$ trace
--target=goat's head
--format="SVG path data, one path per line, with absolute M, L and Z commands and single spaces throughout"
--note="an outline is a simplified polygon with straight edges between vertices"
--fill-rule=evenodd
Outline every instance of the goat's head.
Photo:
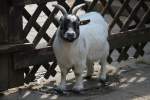
M 80 35 L 79 26 L 85 24 L 86 24 L 90 21 L 88 20 L 80 21 L 79 17 L 76 15 L 77 11 L 86 4 L 81 4 L 73 8 L 73 9 L 71 14 L 68 14 L 66 10 L 63 6 L 56 4 L 58 5 L 52 5 L 55 7 L 59 9 L 61 10 L 59 11 L 61 11 L 63 15 L 60 20 L 60 29 L 59 27 L 60 31 L 59 32 L 62 39 L 68 42 L 72 42 L 77 39 L 78 39 L 79 35 Z

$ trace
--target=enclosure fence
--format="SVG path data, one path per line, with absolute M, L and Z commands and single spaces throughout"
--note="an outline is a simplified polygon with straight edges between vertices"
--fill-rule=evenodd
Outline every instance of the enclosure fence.
M 60 4 L 65 7 L 68 11 L 78 4 L 76 1 L 71 7 L 67 0 L 1 0 L 0 3 L 0 91 L 17 86 L 23 85 L 24 83 L 28 83 L 34 81 L 36 77 L 35 75 L 40 67 L 46 68 L 45 69 L 44 77 L 47 79 L 51 76 L 55 76 L 56 73 L 55 68 L 57 66 L 57 62 L 53 53 L 50 41 L 52 40 L 56 30 L 59 25 L 59 18 L 61 14 L 59 10 L 50 6 L 54 3 Z M 114 60 L 112 56 L 113 52 L 118 52 L 118 56 L 115 60 L 119 62 L 123 60 L 127 60 L 129 56 L 130 56 L 128 52 L 130 48 L 134 48 L 135 52 L 133 53 L 133 57 L 138 58 L 136 57 L 144 55 L 144 48 L 147 44 L 150 39 L 150 0 L 92 0 L 91 2 L 86 2 L 89 4 L 84 8 L 85 12 L 95 11 L 97 7 L 102 8 L 99 11 L 104 17 L 109 24 L 109 38 L 110 48 L 110 54 L 108 58 L 108 62 L 110 63 Z M 39 22 L 42 18 L 43 22 Z M 27 8 L 33 9 L 32 11 Z

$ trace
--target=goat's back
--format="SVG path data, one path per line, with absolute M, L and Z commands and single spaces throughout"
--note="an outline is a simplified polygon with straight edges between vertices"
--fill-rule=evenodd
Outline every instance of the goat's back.
M 80 28 L 80 40 L 84 40 L 85 42 L 86 47 L 88 52 L 88 59 L 94 60 L 98 60 L 101 59 L 102 56 L 107 55 L 108 51 L 109 51 L 109 47 L 107 39 L 108 35 L 108 27 L 107 23 L 104 19 L 99 13 L 95 12 L 92 12 L 88 13 L 84 15 L 80 16 L 80 20 L 83 20 L 90 19 L 90 23 L 86 25 L 81 25 Z
M 90 19 L 90 23 L 86 25 L 81 25 L 80 27 L 80 31 L 81 35 L 86 36 L 84 35 L 88 36 L 89 34 L 89 37 L 96 37 L 94 38 L 99 37 L 100 40 L 104 40 L 104 42 L 106 38 L 107 40 L 108 34 L 108 27 L 107 23 L 103 17 L 103 16 L 96 12 L 89 12 L 91 13 L 87 13 L 84 15 L 80 16 L 80 20 L 86 20 Z

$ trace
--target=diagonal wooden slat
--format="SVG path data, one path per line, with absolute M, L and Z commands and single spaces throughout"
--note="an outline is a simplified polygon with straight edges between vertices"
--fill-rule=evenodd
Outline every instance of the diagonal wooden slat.
M 29 19 L 27 24 L 24 29 L 24 33 L 23 37 L 26 37 L 30 30 L 31 30 L 32 26 L 36 21 L 41 12 L 43 7 L 44 7 L 44 4 L 40 4 L 30 19 Z M 25 9 L 24 8 L 24 10 L 25 10 Z
M 146 3 L 145 5 L 145 2 L 142 2 L 142 6 L 145 11 L 148 11 L 146 10 L 150 8 L 149 7 Z M 143 0 L 145 1 L 147 0 Z
M 102 4 L 104 5 L 104 8 L 102 12 L 102 15 L 106 14 L 107 10 L 110 10 L 110 7 L 114 0 L 111 0 L 107 2 L 104 0 L 102 0 Z
M 87 12 L 91 11 L 94 7 L 98 1 L 99 0 L 93 0 L 92 4 L 89 6 Z
M 136 51 L 134 55 L 135 59 L 136 58 L 140 55 L 143 56 L 144 54 L 144 50 L 143 49 L 147 42 L 142 42 L 144 43 L 139 43 L 134 45 L 134 47 L 136 50 Z
M 51 11 L 46 6 L 43 7 L 43 11 L 48 17 L 51 14 Z M 56 20 L 56 18 L 53 19 L 53 22 L 57 28 L 59 26 L 59 20 Z M 55 17 L 55 16 L 54 16 Z
M 49 65 L 49 69 L 48 67 L 46 74 L 44 76 L 47 80 L 51 74 L 53 77 L 56 75 L 56 70 L 55 69 L 57 65 L 57 62 L 55 60 L 50 67 Z
M 37 45 L 42 37 L 43 37 L 44 32 L 45 33 L 49 26 L 52 22 L 54 18 L 53 16 L 55 16 L 56 12 L 57 14 L 59 10 L 55 8 L 49 16 L 48 18 L 41 29 L 40 28 L 39 32 L 33 41 L 34 46 L 38 46 Z
M 28 82 L 34 81 L 35 77 L 35 74 L 40 67 L 40 65 L 37 65 L 33 67 L 29 73 L 29 74 L 26 75 L 25 79 L 25 83 L 30 83 Z
M 129 5 L 128 3 L 126 6 L 126 9 L 124 10 L 128 11 L 129 15 L 131 13 L 132 9 Z M 140 20 L 137 16 L 136 14 L 134 17 L 135 22 L 139 22 Z M 122 3 L 125 1 L 123 0 L 118 0 Z M 130 0 L 130 2 L 131 2 L 131 1 Z
M 145 26 L 143 25 L 145 24 L 147 20 L 150 15 L 150 9 L 148 9 L 141 19 L 141 20 L 138 24 L 136 28 L 137 29 L 141 27 L 141 26 Z
M 125 0 L 122 6 L 116 13 L 112 22 L 110 23 L 109 28 L 109 34 L 110 32 L 112 29 L 112 28 L 117 20 L 118 20 L 121 14 L 125 8 L 128 4 L 130 0 Z M 122 25 L 123 25 L 123 24 L 122 23 Z M 121 27 L 122 27 L 122 26 L 121 25 Z
M 125 46 L 127 47 L 124 47 L 121 51 L 117 61 L 120 62 L 121 60 L 125 60 L 128 59 L 129 55 L 127 53 L 128 49 L 129 51 L 130 46 Z
M 135 6 L 132 11 L 128 17 L 125 21 L 125 24 L 122 26 L 121 31 L 123 31 L 127 30 L 129 25 L 132 21 L 131 21 L 136 14 L 141 5 L 143 1 L 144 0 L 139 0 Z
M 24 17 L 28 20 L 32 17 L 31 16 L 27 11 L 28 10 L 24 10 L 23 13 Z M 36 22 L 35 22 L 32 27 L 34 27 L 38 33 L 39 29 L 40 31 L 41 26 Z M 51 38 L 45 33 L 43 36 L 44 39 L 48 42 Z M 29 33 L 28 32 L 28 34 L 29 34 Z
M 111 3 L 112 5 L 113 0 L 108 1 L 108 4 L 105 0 L 101 0 L 101 2 L 105 7 L 103 11 L 102 12 L 103 17 L 105 13 L 106 15 L 106 11 L 108 11 L 111 17 L 114 18 L 116 11 L 115 13 L 111 7 Z M 116 24 L 121 28 L 123 24 L 121 20 L 119 18 L 117 21 L 116 19 Z M 109 32 L 109 36 L 111 34 L 110 30 Z

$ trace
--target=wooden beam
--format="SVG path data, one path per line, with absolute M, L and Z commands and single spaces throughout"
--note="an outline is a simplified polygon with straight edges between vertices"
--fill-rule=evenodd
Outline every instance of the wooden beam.
M 15 53 L 13 54 L 14 62 L 15 69 L 20 69 L 25 68 L 32 65 L 40 65 L 45 64 L 54 60 L 55 58 L 51 47 L 46 47 L 48 48 L 35 49 L 27 51 Z
M 14 6 L 23 5 L 35 4 L 48 3 L 46 2 L 58 1 L 56 0 L 12 0 L 14 1 L 13 4 Z
M 150 28 L 146 28 L 142 29 L 137 29 L 139 30 L 135 29 L 124 32 L 121 32 L 110 36 L 109 38 L 110 46 L 111 49 L 120 48 L 124 46 L 128 46 L 136 44 L 141 42 L 145 42 L 150 41 Z
M 9 44 L 5 45 L 7 44 L 0 45 L 0 54 L 5 54 L 12 53 L 16 52 L 23 51 L 31 49 L 33 49 L 33 44 L 29 43 L 24 43 L 26 44 Z

